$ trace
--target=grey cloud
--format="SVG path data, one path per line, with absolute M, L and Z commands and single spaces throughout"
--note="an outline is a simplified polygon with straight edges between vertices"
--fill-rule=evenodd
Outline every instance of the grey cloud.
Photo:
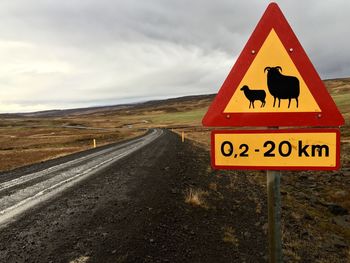
M 0 2 L 0 51 L 0 58 L 2 62 L 0 69 L 0 111 L 6 111 L 6 103 L 21 102 L 28 110 L 36 98 L 44 107 L 87 104 L 106 103 L 150 98 L 176 96 L 200 93 L 212 93 L 218 90 L 268 4 L 268 1 L 196 0 L 150 0 L 146 1 L 132 0 L 9 0 Z M 346 51 L 350 45 L 349 30 L 350 18 L 348 14 L 350 4 L 349 0 L 321 1 L 312 0 L 301 2 L 289 1 L 278 1 L 281 8 L 322 78 L 346 77 L 350 75 L 350 53 Z

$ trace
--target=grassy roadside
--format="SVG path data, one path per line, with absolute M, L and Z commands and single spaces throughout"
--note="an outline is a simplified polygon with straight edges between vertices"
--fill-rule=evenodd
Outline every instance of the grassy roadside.
M 144 131 L 135 130 L 131 130 L 123 128 L 115 129 L 103 129 L 77 128 L 87 126 L 84 122 L 79 123 L 80 126 L 73 122 L 60 119 L 55 120 L 49 119 L 32 119 L 10 120 L 8 119 L 3 121 L 0 130 L 0 158 L 3 162 L 0 162 L 0 171 L 5 171 L 31 164 L 67 155 L 73 153 L 89 149 L 93 147 L 93 139 L 95 139 L 98 146 L 109 144 L 140 135 Z
M 302 262 L 311 255 L 316 256 L 312 262 L 350 262 L 350 217 L 349 213 L 350 209 L 350 132 L 350 95 L 336 88 L 333 97 L 347 123 L 341 129 L 341 170 L 332 172 L 317 171 L 283 172 L 281 185 L 282 203 L 282 212 L 283 252 L 286 262 Z M 192 115 L 193 119 L 189 120 L 188 115 L 184 115 L 182 119 L 176 116 L 177 123 L 191 123 L 192 127 L 183 127 L 173 130 L 180 135 L 184 131 L 186 139 L 199 146 L 205 151 L 210 151 L 210 130 L 203 128 L 200 123 L 202 116 Z M 251 181 L 264 188 L 266 184 L 264 176 L 257 176 L 261 171 L 251 172 Z M 203 193 L 189 193 L 188 202 L 198 203 Z M 336 83 L 329 81 L 325 83 L 329 88 Z M 171 116 L 164 116 L 163 119 L 170 119 Z M 347 83 L 345 89 L 349 88 Z
M 287 171 L 282 173 L 281 187 L 282 203 L 282 216 L 283 250 L 284 258 L 286 262 L 306 262 L 305 259 L 313 258 L 311 262 L 350 262 L 350 215 L 345 211 L 350 211 L 350 194 L 349 187 L 350 183 L 349 162 L 350 144 L 347 137 L 343 138 L 341 159 L 344 167 L 339 171 L 330 172 L 320 171 L 305 171 L 297 172 Z M 209 151 L 210 139 L 210 132 L 204 130 L 190 128 L 176 130 L 179 135 L 184 131 L 187 139 L 199 146 L 205 151 Z M 248 173 L 252 184 L 260 185 L 261 189 L 266 189 L 266 177 L 262 175 L 263 171 L 252 171 Z M 262 222 L 263 227 L 267 226 Z M 194 193 L 193 197 L 198 197 Z

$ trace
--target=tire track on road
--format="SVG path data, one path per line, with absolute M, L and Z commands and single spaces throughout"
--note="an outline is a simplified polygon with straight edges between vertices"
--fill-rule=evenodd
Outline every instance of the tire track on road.
M 162 130 L 157 129 L 142 137 L 92 154 L 54 166 L 38 172 L 27 174 L 15 179 L 4 182 L 0 184 L 0 225 L 4 226 L 9 222 L 14 220 L 16 216 L 22 213 L 32 207 L 52 197 L 80 181 L 111 165 L 114 162 L 138 150 L 156 139 L 163 134 Z M 14 189 L 10 194 L 6 194 L 5 190 Z M 35 183 L 30 184 L 31 181 Z

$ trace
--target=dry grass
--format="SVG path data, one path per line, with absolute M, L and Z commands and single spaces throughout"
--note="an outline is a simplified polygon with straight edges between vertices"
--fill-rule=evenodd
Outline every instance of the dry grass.
M 90 258 L 87 256 L 82 256 L 80 257 L 75 259 L 69 262 L 72 263 L 84 263 L 88 262 Z
M 257 214 L 261 214 L 262 212 L 262 206 L 261 202 L 257 202 L 256 205 L 256 212 Z
M 65 118 L 29 119 L 25 118 L 11 119 L 3 119 L 0 128 L 0 158 L 3 162 L 0 162 L 0 171 L 7 171 L 19 167 L 55 158 L 88 149 L 93 147 L 93 139 L 97 140 L 97 146 L 101 146 L 107 144 L 112 143 L 142 134 L 141 131 L 123 128 L 108 128 L 111 122 L 106 120 L 105 125 L 107 128 L 103 129 L 96 129 L 99 125 L 103 125 L 102 121 L 98 122 L 94 121 L 88 124 L 88 120 L 82 120 L 81 117 L 75 121 L 70 117 L 66 119 Z M 87 127 L 86 129 L 73 128 L 78 124 Z M 92 126 L 97 124 L 97 127 Z M 70 125 L 69 127 L 64 125 Z
M 191 188 L 185 192 L 185 202 L 190 205 L 204 208 L 208 208 L 207 204 L 204 198 L 210 194 L 206 191 L 199 189 L 193 189 Z
M 128 252 L 127 254 L 119 256 L 118 257 L 116 260 L 116 263 L 122 263 L 127 262 L 128 256 Z
M 20 166 L 24 166 L 30 164 L 44 161 L 49 159 L 56 158 L 79 151 L 83 150 L 85 148 L 77 147 L 68 147 L 64 148 L 47 148 L 27 150 L 2 151 L 0 149 L 0 158 L 2 161 L 0 165 L 2 171 L 10 170 Z
M 173 131 L 177 133 L 181 136 L 183 130 L 185 134 L 185 138 L 190 140 L 192 141 L 198 146 L 204 149 L 209 150 L 210 148 L 210 134 L 211 130 L 206 129 L 200 126 L 194 126 L 185 128 L 177 129 L 173 129 Z
M 350 262 L 350 251 L 349 247 L 343 249 L 334 247 L 334 242 L 328 237 L 337 236 L 350 247 L 350 229 L 336 225 L 333 221 L 333 215 L 323 206 L 317 203 L 318 201 L 338 204 L 350 211 L 350 193 L 349 188 L 350 182 L 349 178 L 350 166 L 350 100 L 344 99 L 344 91 L 350 91 L 350 79 L 341 82 L 341 88 L 337 83 L 327 82 L 328 86 L 335 85 L 331 90 L 335 92 L 336 96 L 331 92 L 336 102 L 346 121 L 346 125 L 341 128 L 341 164 L 342 170 L 338 172 L 312 172 L 308 171 L 291 173 L 292 172 L 285 172 L 286 174 L 281 182 L 281 186 L 283 191 L 282 202 L 283 207 L 282 211 L 285 229 L 283 229 L 284 255 L 288 258 L 288 262 L 303 262 L 305 255 L 316 258 L 318 254 L 321 258 L 315 262 Z M 199 126 L 186 127 L 182 127 L 176 130 L 179 134 L 185 130 L 186 137 L 205 150 L 210 151 L 210 135 L 211 129 L 207 129 Z M 257 171 L 251 173 L 248 179 L 252 184 L 256 183 L 262 186 L 266 187 L 266 180 L 262 173 Z M 234 230 L 230 228 L 224 228 L 224 241 L 227 242 L 235 243 L 235 237 Z M 232 176 L 226 188 L 234 190 L 237 185 L 236 183 L 237 177 Z M 262 203 L 256 200 L 252 191 L 252 199 L 256 204 L 256 211 L 258 214 L 262 212 Z M 307 181 L 297 180 L 301 173 L 309 177 Z M 303 218 L 306 213 L 312 218 L 312 220 Z M 331 252 L 326 249 L 333 249 L 337 252 Z M 306 238 L 302 236 L 305 231 Z M 310 241 L 313 245 L 311 249 L 310 245 Z M 213 186 L 209 186 L 212 191 Z M 341 257 L 344 261 L 340 261 Z M 316 200 L 316 202 L 309 200 Z
M 236 247 L 240 246 L 239 245 L 239 240 L 236 236 L 235 231 L 233 227 L 229 227 L 227 226 L 223 228 L 223 241 L 227 243 L 230 243 Z
M 210 182 L 212 183 L 209 183 L 208 188 L 211 190 L 216 192 L 218 189 L 218 184 L 214 182 Z
M 299 241 L 295 240 L 297 241 L 289 241 L 287 245 L 287 248 L 283 249 L 283 256 L 288 259 L 288 262 L 302 262 L 300 255 L 297 254 L 297 251 L 301 249 L 301 245 Z

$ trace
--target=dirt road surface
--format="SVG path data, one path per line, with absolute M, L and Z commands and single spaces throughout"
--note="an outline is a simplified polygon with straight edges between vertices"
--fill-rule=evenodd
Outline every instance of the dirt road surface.
M 147 145 L 100 169 L 95 173 L 16 216 L 16 220 L 8 223 L 0 229 L 0 262 L 162 262 L 266 262 L 266 232 L 263 227 L 267 221 L 265 190 L 250 181 L 248 175 L 231 172 L 230 176 L 225 173 L 210 170 L 209 154 L 188 141 L 183 144 L 177 135 L 165 130 L 161 136 Z M 39 169 L 46 169 L 45 163 L 28 169 L 34 174 Z M 16 172 L 0 176 L 3 180 L 16 177 Z
M 97 151 L 93 153 L 88 153 L 84 156 L 61 163 L 36 172 L 32 172 L 24 175 L 19 174 L 14 178 L 10 176 L 3 176 L 0 186 L 0 228 L 8 223 L 15 220 L 19 214 L 42 202 L 54 196 L 82 180 L 98 172 L 102 169 L 107 167 L 114 162 L 138 150 L 159 137 L 163 132 L 161 129 L 151 131 L 144 136 Z

